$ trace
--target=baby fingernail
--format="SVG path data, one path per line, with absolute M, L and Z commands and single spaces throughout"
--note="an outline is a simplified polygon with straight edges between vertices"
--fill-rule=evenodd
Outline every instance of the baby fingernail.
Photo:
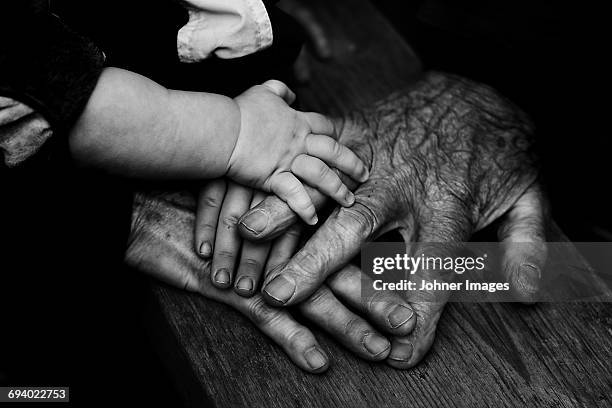
M 286 278 L 282 274 L 276 277 L 265 286 L 263 290 L 264 294 L 268 296 L 273 302 L 283 305 L 292 297 L 295 291 L 296 287 L 295 283 Z
M 391 328 L 395 329 L 403 325 L 409 321 L 412 317 L 414 313 L 413 310 L 403 305 L 397 305 L 394 309 L 388 316 L 389 323 Z
M 309 224 L 310 225 L 316 225 L 318 222 L 318 217 L 316 214 L 311 220 Z
M 388 358 L 392 360 L 403 362 L 408 362 L 411 357 L 413 352 L 413 348 L 412 344 L 399 343 L 395 342 L 395 344 L 393 345 L 391 353 Z
M 316 346 L 311 348 L 304 352 L 304 357 L 309 367 L 313 370 L 317 370 L 323 368 L 327 363 L 327 359 L 323 353 Z
M 216 284 L 224 286 L 229 284 L 231 279 L 230 275 L 228 270 L 224 268 L 220 269 L 219 269 L 215 272 L 214 279 L 214 280 Z
M 376 356 L 384 352 L 389 349 L 390 345 L 389 341 L 385 338 L 377 334 L 373 333 L 368 333 L 363 338 L 362 342 L 367 351 L 373 355 Z
M 205 257 L 209 257 L 212 253 L 212 248 L 209 242 L 204 242 L 202 243 L 201 244 L 199 250 L 201 256 Z

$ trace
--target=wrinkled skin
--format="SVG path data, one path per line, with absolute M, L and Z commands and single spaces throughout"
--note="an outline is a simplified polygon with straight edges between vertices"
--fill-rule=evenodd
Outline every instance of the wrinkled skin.
M 362 277 L 358 269 L 347 264 L 358 252 L 361 244 L 388 230 L 398 227 L 407 241 L 458 242 L 468 240 L 472 233 L 500 218 L 499 238 L 503 243 L 534 242 L 529 253 L 510 246 L 503 260 L 503 271 L 518 298 L 528 303 L 534 299 L 545 258 L 544 229 L 547 218 L 546 203 L 536 180 L 537 173 L 530 149 L 532 127 L 522 113 L 490 89 L 456 77 L 431 72 L 413 88 L 392 95 L 368 110 L 350 115 L 341 125 L 341 140 L 352 147 L 370 167 L 371 178 L 356 190 L 356 204 L 349 208 L 337 208 L 299 252 L 285 265 L 281 264 L 269 271 L 263 292 L 250 298 L 240 297 L 234 292 L 216 288 L 210 284 L 210 265 L 193 252 L 193 208 L 165 196 L 137 196 L 131 242 L 126 255 L 128 263 L 176 286 L 190 290 L 230 305 L 247 316 L 274 341 L 278 343 L 298 366 L 313 373 L 325 371 L 329 362 L 309 330 L 295 321 L 286 310 L 266 305 L 265 300 L 275 306 L 295 305 L 314 323 L 320 325 L 356 354 L 371 361 L 384 361 L 397 368 L 410 368 L 422 359 L 433 343 L 437 323 L 447 299 L 446 293 L 421 293 L 420 298 L 399 299 L 396 293 L 376 292 L 369 298 L 363 298 L 360 289 Z M 291 228 L 297 218 L 281 199 L 271 196 L 243 216 L 239 225 L 243 236 L 254 241 L 268 240 Z M 321 206 L 325 198 L 311 189 L 312 200 Z M 280 275 L 292 286 L 285 297 L 287 284 L 273 286 Z M 378 336 L 391 337 L 389 348 Z
M 337 208 L 306 244 L 284 267 L 276 268 L 267 275 L 262 292 L 267 302 L 275 306 L 297 305 L 323 283 L 329 274 L 342 269 L 359 251 L 361 244 L 391 229 L 399 229 L 406 242 L 465 242 L 478 230 L 501 218 L 498 234 L 503 243 L 532 242 L 524 251 L 508 245 L 503 261 L 503 271 L 515 294 L 522 301 L 531 302 L 535 295 L 545 259 L 544 230 L 547 215 L 545 202 L 537 182 L 537 170 L 531 148 L 534 129 L 523 113 L 489 88 L 458 77 L 435 73 L 430 73 L 409 91 L 393 94 L 367 111 L 354 113 L 345 122 L 340 139 L 369 163 L 371 178 L 355 191 L 356 204 L 349 208 Z M 417 316 L 416 329 L 408 336 L 395 338 L 388 363 L 399 368 L 412 367 L 421 360 L 432 345 L 438 320 L 448 297 L 444 292 L 418 292 L 418 298 L 408 298 Z M 290 225 L 294 217 L 283 210 L 283 205 L 271 197 L 245 215 L 241 221 L 243 237 L 263 240 Z

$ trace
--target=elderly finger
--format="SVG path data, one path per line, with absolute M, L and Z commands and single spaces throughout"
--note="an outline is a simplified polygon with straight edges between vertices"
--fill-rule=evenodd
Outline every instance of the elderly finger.
M 328 219 L 315 233 L 302 249 L 298 251 L 288 263 L 283 267 L 273 271 L 267 276 L 264 283 L 263 294 L 266 300 L 272 304 L 278 306 L 294 304 L 303 300 L 315 291 L 329 275 L 345 264 L 359 252 L 361 244 L 368 240 L 381 226 L 386 214 L 384 204 L 376 202 L 366 196 L 362 197 L 357 193 L 356 202 L 352 207 L 336 209 Z
M 352 265 L 348 265 L 328 278 L 327 284 L 335 295 L 341 300 L 361 313 L 380 329 L 395 336 L 404 336 L 411 332 L 416 322 L 416 317 L 409 303 L 395 292 L 366 289 L 363 285 L 371 288 L 372 280 L 358 268 Z
M 330 166 L 336 168 L 360 183 L 366 182 L 369 176 L 369 171 L 361 159 L 350 149 L 328 136 L 312 134 L 307 137 L 306 142 L 307 153 L 312 156 L 318 157 Z
M 294 224 L 278 238 L 274 242 L 272 245 L 265 269 L 265 276 L 272 270 L 287 263 L 295 251 L 298 246 L 300 239 L 302 227 L 300 224 Z
M 407 369 L 413 367 L 423 359 L 432 346 L 440 316 L 450 296 L 450 292 L 444 290 L 428 289 L 426 290 L 411 291 L 406 295 L 416 316 L 416 323 L 412 332 L 406 336 L 395 338 L 392 343 L 392 348 L 386 362 L 397 369 Z M 422 225 L 417 236 L 418 244 L 414 253 L 420 254 L 424 253 L 428 256 L 434 256 L 443 258 L 456 256 L 461 244 L 469 239 L 472 231 L 467 218 L 459 216 L 460 212 L 455 211 L 451 212 L 437 212 Z M 450 282 L 455 276 L 454 272 L 436 268 L 428 269 L 419 268 L 411 279 L 430 281 L 436 280 Z M 417 288 L 422 285 L 417 281 Z
M 542 191 L 538 185 L 534 185 L 525 192 L 508 212 L 498 230 L 498 237 L 501 242 L 503 252 L 502 259 L 502 272 L 509 283 L 514 296 L 523 303 L 535 303 L 547 256 L 547 250 L 545 232 L 548 213 L 547 202 Z
M 200 191 L 198 195 L 195 223 L 195 238 L 194 242 L 196 251 L 201 257 L 206 258 L 210 257 L 213 253 L 213 247 L 215 239 L 218 220 L 226 190 L 226 182 L 222 179 L 215 179 L 207 183 Z
M 230 182 L 227 189 L 218 221 L 217 232 L 215 240 L 211 279 L 214 286 L 221 288 L 227 288 L 231 286 L 235 267 L 240 252 L 242 238 L 238 235 L 237 226 L 239 218 L 250 206 L 252 195 L 252 189 Z
M 240 263 L 236 275 L 234 289 L 238 295 L 249 297 L 254 295 L 261 281 L 265 264 L 270 248 L 270 243 L 266 242 L 262 243 L 255 243 L 244 240 L 242 247 Z M 265 196 L 262 192 L 257 192 L 253 198 L 251 205 L 253 207 L 263 200 Z
M 328 332 L 336 339 L 357 355 L 365 359 L 373 361 L 385 360 L 391 347 L 389 340 L 376 331 L 369 323 L 346 308 L 324 284 L 308 299 L 299 306 L 299 310 L 310 320 Z
M 292 173 L 311 186 L 318 189 L 319 191 L 335 200 L 339 204 L 345 206 L 351 206 L 354 202 L 354 195 L 342 181 L 338 175 L 333 171 L 322 161 L 315 157 L 302 154 L 295 158 L 291 166 Z

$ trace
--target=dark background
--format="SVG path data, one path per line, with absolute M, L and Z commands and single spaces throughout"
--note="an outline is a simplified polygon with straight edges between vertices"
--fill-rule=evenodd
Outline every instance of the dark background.
M 129 219 L 113 219 L 114 210 L 96 198 L 108 188 L 105 180 L 83 183 L 79 180 L 68 182 L 61 191 L 54 182 L 65 174 L 48 174 L 42 179 L 36 178 L 40 188 L 35 191 L 17 186 L 4 186 L 13 194 L 20 194 L 31 206 L 27 211 L 38 215 L 29 220 L 11 219 L 2 224 L 5 230 L 22 231 L 23 236 L 11 236 L 12 248 L 23 248 L 8 254 L 3 265 L 3 274 L 15 275 L 15 283 L 9 279 L 2 284 L 2 333 L 29 333 L 24 336 L 0 336 L 0 383 L 18 385 L 63 385 L 67 381 L 74 385 L 71 397 L 74 402 L 106 399 L 117 402 L 179 406 L 180 400 L 148 341 L 156 333 L 145 330 L 142 317 L 146 307 L 146 277 L 115 266 L 121 261 L 122 248 L 110 248 L 106 238 L 129 226 Z M 607 213 L 611 200 L 608 193 L 610 163 L 606 146 L 605 105 L 599 103 L 597 96 L 603 93 L 604 77 L 599 59 L 607 51 L 600 43 L 603 39 L 588 30 L 581 17 L 585 11 L 592 16 L 598 13 L 584 4 L 562 5 L 553 1 L 435 0 L 412 1 L 380 0 L 377 5 L 423 60 L 425 68 L 453 72 L 492 85 L 528 112 L 536 122 L 538 146 L 543 163 L 543 175 L 551 200 L 554 217 L 573 241 L 611 240 L 612 223 Z M 75 215 L 97 233 L 83 238 L 78 247 L 62 248 L 56 241 L 69 234 L 80 234 L 79 230 L 66 231 L 64 220 Z M 86 207 L 66 208 L 52 198 L 77 192 L 91 199 Z M 82 269 L 76 273 L 64 274 L 56 266 L 76 253 Z M 21 271 L 38 271 L 30 279 L 16 276 Z M 65 361 L 61 352 L 76 354 L 75 361 Z M 101 25 L 111 24 L 114 17 L 107 14 Z M 38 316 L 36 320 L 19 319 L 19 315 Z M 3 213 L 14 210 L 4 201 Z M 54 269 L 44 270 L 46 264 L 55 265 Z M 46 205 L 38 205 L 42 196 Z M 18 286 L 17 297 L 11 294 Z

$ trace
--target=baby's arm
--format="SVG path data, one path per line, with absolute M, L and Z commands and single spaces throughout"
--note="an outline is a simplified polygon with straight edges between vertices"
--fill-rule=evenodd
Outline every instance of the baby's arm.
M 165 178 L 198 179 L 219 177 L 227 172 L 227 165 L 239 133 L 240 123 L 240 110 L 231 98 L 214 94 L 169 90 L 143 76 L 121 69 L 109 68 L 104 70 L 84 111 L 70 133 L 70 147 L 74 158 L 80 164 L 101 168 L 112 173 L 141 178 Z

